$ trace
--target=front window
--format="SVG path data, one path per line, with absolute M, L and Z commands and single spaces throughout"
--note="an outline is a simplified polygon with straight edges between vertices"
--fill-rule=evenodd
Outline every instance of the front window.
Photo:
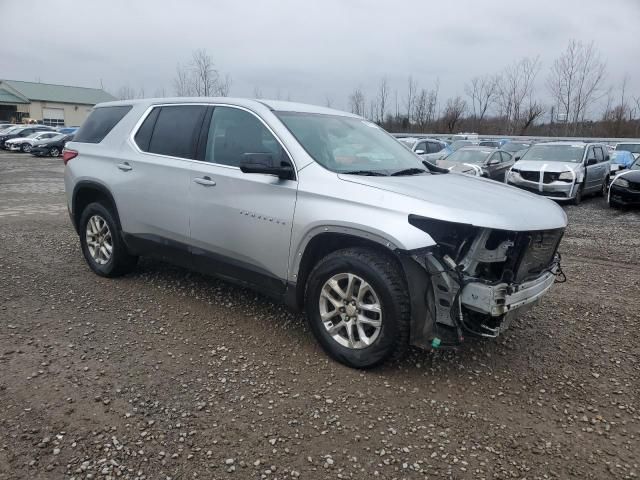
M 584 145 L 549 145 L 539 144 L 533 146 L 522 156 L 521 160 L 542 161 L 552 161 L 578 163 L 582 162 L 584 151 Z
M 466 163 L 481 164 L 485 161 L 492 152 L 491 150 L 466 150 L 462 149 L 456 151 L 447 157 L 446 158 L 446 162 Z
M 293 112 L 276 112 L 277 116 L 296 138 L 314 160 L 327 169 L 339 173 L 352 173 L 376 175 L 391 175 L 399 172 L 410 171 L 418 173 L 427 173 L 419 158 L 377 125 L 363 119 L 351 117 Z
M 630 168 L 630 170 L 640 170 L 640 159 L 637 159 Z

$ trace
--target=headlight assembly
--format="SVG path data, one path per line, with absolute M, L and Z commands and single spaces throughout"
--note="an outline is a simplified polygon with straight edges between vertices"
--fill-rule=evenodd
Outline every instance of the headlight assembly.
M 621 178 L 614 181 L 615 185 L 623 188 L 627 188 L 629 187 L 629 183 L 628 180 Z
M 575 178 L 575 174 L 574 173 L 570 171 L 559 173 L 558 180 L 565 181 L 571 181 Z

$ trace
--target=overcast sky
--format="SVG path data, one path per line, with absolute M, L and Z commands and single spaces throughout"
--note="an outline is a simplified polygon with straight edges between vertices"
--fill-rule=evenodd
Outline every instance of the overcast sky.
M 231 95 L 252 97 L 257 87 L 265 98 L 280 98 L 324 105 L 327 96 L 336 108 L 348 109 L 347 95 L 359 85 L 369 97 L 375 90 L 381 77 L 386 76 L 391 88 L 392 109 L 396 90 L 401 100 L 405 94 L 407 78 L 411 73 L 421 87 L 431 87 L 439 78 L 442 97 L 464 94 L 464 85 L 472 76 L 495 72 L 523 56 L 539 56 L 543 66 L 537 82 L 539 97 L 546 97 L 545 82 L 551 64 L 572 38 L 588 43 L 592 40 L 608 65 L 608 83 L 617 87 L 628 73 L 630 92 L 640 96 L 640 0 L 549 0 L 523 1 L 507 0 L 391 1 L 347 0 L 252 1 L 232 0 L 166 2 L 157 0 L 66 0 L 46 1 L 0 0 L 2 27 L 0 47 L 0 78 L 100 87 L 100 81 L 112 94 L 125 84 L 152 97 L 163 89 L 167 95 L 174 94 L 173 81 L 177 62 L 187 62 L 193 49 L 204 48 L 211 54 L 219 70 L 232 76 Z

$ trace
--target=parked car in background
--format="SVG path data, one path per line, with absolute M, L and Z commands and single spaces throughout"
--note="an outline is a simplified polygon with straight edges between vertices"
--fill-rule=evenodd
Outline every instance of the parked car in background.
M 16 126 L 15 124 L 7 123 L 0 123 L 0 132 L 1 132 L 8 129 Z
M 630 152 L 637 158 L 640 154 L 640 143 L 622 142 L 616 144 L 615 148 L 616 152 L 622 150 Z
M 532 145 L 516 162 L 507 175 L 506 183 L 555 200 L 569 200 L 578 205 L 585 194 L 604 194 L 607 189 L 610 167 L 610 160 L 605 145 L 598 143 L 572 142 L 549 142 Z
M 618 208 L 624 206 L 640 206 L 640 158 L 638 158 L 628 169 L 616 175 L 611 182 L 607 197 L 608 203 L 611 208 Z
M 479 142 L 479 146 L 486 147 L 497 148 L 501 148 L 504 144 L 508 142 L 508 140 L 504 139 L 492 140 L 494 139 L 486 139 L 484 140 L 480 140 Z
M 60 133 L 67 134 L 73 134 L 77 131 L 79 127 L 61 127 L 56 130 Z
M 6 149 L 5 142 L 11 139 L 21 137 L 25 137 L 37 132 L 48 131 L 53 131 L 53 128 L 47 126 L 37 125 L 31 125 L 27 126 L 18 126 L 4 132 L 0 136 L 0 148 Z
M 496 338 L 527 305 L 531 306 L 554 284 L 560 261 L 557 249 L 568 221 L 563 209 L 553 203 L 506 186 L 463 175 L 430 172 L 419 159 L 377 125 L 353 114 L 316 106 L 288 102 L 224 98 L 164 99 L 114 102 L 96 106 L 63 153 L 66 202 L 87 264 L 98 275 L 114 278 L 134 269 L 139 255 L 156 256 L 263 291 L 298 311 L 304 309 L 311 330 L 328 355 L 356 369 L 371 367 L 405 351 L 409 344 L 426 347 L 446 342 L 461 343 L 468 334 Z
M 12 151 L 20 151 L 24 153 L 29 153 L 35 143 L 49 139 L 58 135 L 58 132 L 52 131 L 40 131 L 31 134 L 25 137 L 18 137 L 5 141 L 5 149 Z
M 501 148 L 506 151 L 512 154 L 514 158 L 521 157 L 524 153 L 533 143 L 525 142 L 507 141 Z
M 36 142 L 31 149 L 31 154 L 37 156 L 45 156 L 58 157 L 62 152 L 65 146 L 68 142 L 73 140 L 74 136 L 73 134 L 64 134 L 58 133 L 56 136 L 40 142 Z
M 447 142 L 435 139 L 430 139 L 411 137 L 399 137 L 398 139 L 423 160 L 426 160 L 435 163 L 437 159 L 447 155 L 450 151 L 448 149 L 448 144 Z
M 488 178 L 500 181 L 505 181 L 506 172 L 513 166 L 514 162 L 510 153 L 492 148 L 480 146 L 462 147 L 445 158 L 437 161 L 436 165 L 443 168 L 446 168 L 453 172 L 466 174 Z
M 456 151 L 461 148 L 471 146 L 479 146 L 480 141 L 476 140 L 456 140 L 451 143 L 448 147 L 448 148 L 451 152 L 452 153 Z
M 635 162 L 636 158 L 632 152 L 625 150 L 615 150 L 610 153 L 611 163 L 610 168 L 610 172 L 613 173 L 617 172 L 621 170 L 629 168 Z

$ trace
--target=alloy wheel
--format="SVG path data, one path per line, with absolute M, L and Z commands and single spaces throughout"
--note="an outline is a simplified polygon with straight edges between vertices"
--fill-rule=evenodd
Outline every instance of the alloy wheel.
M 50 149 L 50 155 L 53 157 L 58 157 L 60 153 L 59 149 L 56 147 L 54 147 Z
M 86 240 L 88 251 L 92 258 L 97 264 L 104 265 L 110 261 L 113 250 L 113 241 L 111 232 L 105 219 L 99 215 L 93 215 L 87 223 L 86 230 Z
M 360 277 L 350 273 L 339 273 L 328 279 L 322 287 L 319 303 L 321 320 L 326 330 L 334 341 L 345 347 L 353 349 L 363 349 L 373 344 L 381 332 L 383 316 L 379 297 L 370 284 Z

